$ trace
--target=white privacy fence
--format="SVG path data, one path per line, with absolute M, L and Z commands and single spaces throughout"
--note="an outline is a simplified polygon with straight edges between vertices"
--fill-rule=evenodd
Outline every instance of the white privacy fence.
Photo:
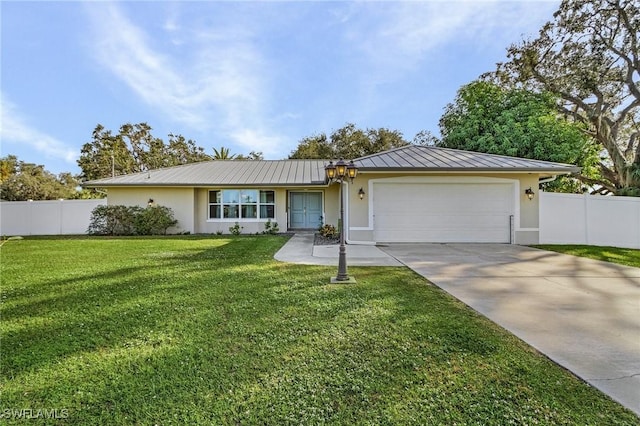
M 90 220 L 92 210 L 99 205 L 107 205 L 107 199 L 93 199 L 89 200 L 66 200 L 44 201 L 12 202 L 0 202 L 0 235 L 6 236 L 45 235 L 61 235 L 82 234 L 86 233 Z
M 604 246 L 610 246 L 640 249 L 640 197 L 621 197 L 584 195 L 540 192 L 540 211 L 539 236 L 541 244 L 580 244 Z

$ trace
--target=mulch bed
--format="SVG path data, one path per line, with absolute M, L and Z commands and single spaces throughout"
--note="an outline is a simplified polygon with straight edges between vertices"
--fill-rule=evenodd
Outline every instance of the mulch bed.
M 314 245 L 332 245 L 339 244 L 340 241 L 338 237 L 331 238 L 325 237 L 318 233 L 314 233 Z

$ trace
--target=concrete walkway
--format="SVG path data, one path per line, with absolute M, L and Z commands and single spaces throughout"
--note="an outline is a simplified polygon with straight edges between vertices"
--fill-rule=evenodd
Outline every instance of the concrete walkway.
M 339 245 L 330 245 L 314 246 L 314 233 L 297 233 L 273 256 L 277 260 L 292 263 L 315 265 L 333 265 L 337 266 L 339 251 Z M 346 253 L 348 266 L 403 266 L 403 264 L 377 247 L 372 245 L 347 245 Z
M 348 264 L 355 266 L 398 266 L 404 264 L 485 316 L 517 336 L 610 397 L 640 415 L 640 269 L 519 246 L 502 244 L 396 244 L 385 247 L 347 245 Z M 277 260 L 295 263 L 322 265 L 337 265 L 338 246 L 313 246 L 313 234 L 297 234 L 274 256 Z

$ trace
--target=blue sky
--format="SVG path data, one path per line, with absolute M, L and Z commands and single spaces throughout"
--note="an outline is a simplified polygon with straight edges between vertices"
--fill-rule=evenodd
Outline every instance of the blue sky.
M 50 171 L 80 173 L 76 163 L 82 145 L 91 140 L 92 131 L 98 123 L 115 132 L 125 123 L 148 122 L 156 136 L 167 140 L 168 133 L 181 134 L 211 152 L 222 145 L 238 155 L 261 150 L 267 159 L 286 158 L 302 138 L 323 132 L 328 133 L 350 122 L 362 127 L 399 129 L 409 141 L 422 129 L 438 135 L 438 121 L 446 105 L 454 99 L 456 91 L 505 59 L 507 46 L 535 34 L 559 6 L 559 1 L 372 1 L 350 2 L 324 1 L 204 2 L 57 2 L 1 1 L 1 156 L 17 155 L 20 160 L 42 164 Z

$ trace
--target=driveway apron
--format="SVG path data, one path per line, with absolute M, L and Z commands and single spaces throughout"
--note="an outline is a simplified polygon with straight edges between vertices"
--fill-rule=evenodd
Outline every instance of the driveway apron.
M 528 343 L 590 384 L 640 415 L 640 269 L 515 245 L 491 244 L 394 244 L 383 248 L 383 250 L 436 285 Z

